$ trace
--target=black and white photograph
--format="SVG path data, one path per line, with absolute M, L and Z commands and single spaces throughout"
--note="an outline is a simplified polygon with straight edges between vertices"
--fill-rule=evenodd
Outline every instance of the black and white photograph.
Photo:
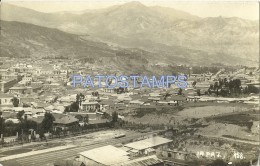
M 205 0 L 199 1 L 173 0 L 36 0 L 2 0 L 0 8 L 0 166 L 260 166 L 260 122 L 259 99 L 260 89 L 259 46 L 259 1 L 247 1 L 238 0 L 221 1 Z

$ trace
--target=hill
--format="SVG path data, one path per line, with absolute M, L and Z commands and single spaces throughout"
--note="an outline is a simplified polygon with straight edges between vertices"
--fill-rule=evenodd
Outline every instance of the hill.
M 156 57 L 164 62 L 175 61 L 177 64 L 180 63 L 200 65 L 208 65 L 214 62 L 220 62 L 234 65 L 238 64 L 247 65 L 258 65 L 259 50 L 258 46 L 259 30 L 259 22 L 234 17 L 230 18 L 219 17 L 201 18 L 188 13 L 170 8 L 156 6 L 148 7 L 138 2 L 132 2 L 121 5 L 113 6 L 105 9 L 95 10 L 88 10 L 78 14 L 68 12 L 48 13 L 42 13 L 30 9 L 19 7 L 5 3 L 1 7 L 1 20 L 25 22 L 46 27 L 55 28 L 59 29 L 63 31 L 79 35 L 84 35 L 83 39 L 107 43 L 110 45 L 114 45 L 127 48 L 138 48 L 156 54 Z

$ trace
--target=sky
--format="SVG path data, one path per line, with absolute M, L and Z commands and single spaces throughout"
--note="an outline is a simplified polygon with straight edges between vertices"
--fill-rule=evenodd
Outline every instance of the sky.
M 227 17 L 238 17 L 246 19 L 255 20 L 259 20 L 259 4 L 256 0 L 244 1 L 240 0 L 232 1 L 204 1 L 206 0 L 198 1 L 187 1 L 165 0 L 140 0 L 138 1 L 147 6 L 159 6 L 170 7 L 179 10 L 185 11 L 194 15 L 202 17 L 216 17 L 220 16 Z M 131 2 L 133 0 L 79 0 L 75 1 L 69 0 L 49 0 L 45 1 L 41 0 L 4 0 L 1 2 L 9 2 L 16 5 L 36 10 L 37 11 L 48 13 L 52 12 L 69 11 L 80 11 L 88 9 L 96 9 L 105 8 L 110 6 L 123 4 L 127 2 Z

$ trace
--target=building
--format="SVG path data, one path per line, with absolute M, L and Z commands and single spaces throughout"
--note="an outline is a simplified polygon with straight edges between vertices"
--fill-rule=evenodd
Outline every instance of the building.
M 145 103 L 142 101 L 137 100 L 133 100 L 129 102 L 129 107 L 139 107 Z
M 139 141 L 130 143 L 125 145 L 125 147 L 129 148 L 132 156 L 147 155 L 153 154 L 160 151 L 164 150 L 168 148 L 170 143 L 173 141 L 162 137 L 156 136 L 154 137 L 153 137 Z
M 115 90 L 111 88 L 104 88 L 103 87 L 102 92 L 109 93 L 115 93 Z
M 31 93 L 32 92 L 32 88 L 31 87 L 17 86 L 15 87 L 13 87 L 9 88 L 9 93 L 14 94 L 20 94 Z
M 100 106 L 98 102 L 94 101 L 92 102 L 83 102 L 82 105 L 82 110 L 86 112 L 97 112 L 95 111 L 99 110 Z
M 13 105 L 12 100 L 12 98 L 15 96 L 8 94 L 0 93 L 0 106 L 12 106 Z
M 200 97 L 198 96 L 188 96 L 187 99 L 188 102 L 195 102 L 199 101 Z
M 11 80 L 16 79 L 17 81 L 17 82 L 22 80 L 22 77 L 20 75 L 13 73 L 5 73 L 1 75 L 2 80 Z
M 183 103 L 187 101 L 186 97 L 178 95 L 174 96 L 173 95 L 170 99 L 174 102 L 177 102 L 177 105 L 183 105 Z
M 15 85 L 18 81 L 15 79 L 9 79 L 11 80 L 6 80 L 2 81 L 4 80 L 0 81 L 0 91 L 6 93 L 4 92 L 8 92 L 9 89 Z
M 111 145 L 108 145 L 103 147 L 97 148 L 79 153 L 79 161 L 84 163 L 85 165 L 98 166 L 110 166 L 128 161 L 129 161 L 128 153 L 125 151 L 119 148 L 117 148 Z
M 163 152 L 163 156 L 169 159 L 171 159 L 184 160 L 184 161 L 188 159 L 188 152 L 182 151 L 178 151 L 177 149 L 171 150 L 169 149 Z
M 74 128 L 74 127 L 79 125 L 78 119 L 72 116 L 68 115 L 66 116 L 64 116 L 60 118 L 57 118 L 56 120 L 56 117 L 54 123 L 53 121 L 54 125 L 54 129 L 57 130 L 55 129 L 60 128 L 62 130 L 69 130 Z

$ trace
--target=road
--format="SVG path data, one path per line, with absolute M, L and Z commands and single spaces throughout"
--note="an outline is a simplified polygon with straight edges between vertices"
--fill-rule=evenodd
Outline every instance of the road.
M 135 133 L 131 135 L 128 135 L 125 137 L 120 138 L 116 139 L 110 139 L 102 141 L 98 143 L 91 144 L 85 145 L 83 144 L 80 146 L 75 147 L 68 149 L 56 151 L 40 154 L 25 157 L 21 158 L 13 159 L 13 162 L 15 159 L 15 161 L 23 166 L 41 166 L 50 165 L 56 161 L 73 157 L 77 156 L 78 153 L 88 150 L 108 145 L 114 145 L 125 142 L 138 138 L 145 136 L 151 135 L 155 132 L 150 132 L 148 133 Z M 0 163 L 4 166 L 11 160 L 10 160 L 6 161 Z

